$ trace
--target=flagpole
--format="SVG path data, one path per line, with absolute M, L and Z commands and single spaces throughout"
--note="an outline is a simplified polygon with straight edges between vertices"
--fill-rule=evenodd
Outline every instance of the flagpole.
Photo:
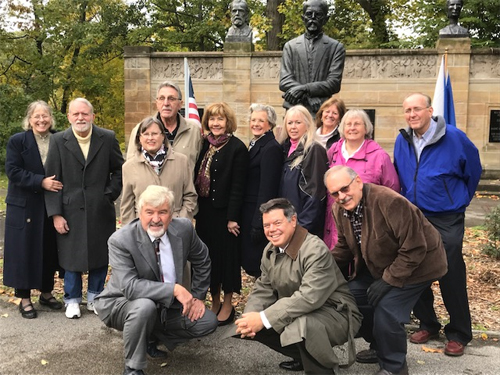
M 184 103 L 185 113 L 184 117 L 187 118 L 189 117 L 189 78 L 190 74 L 189 73 L 189 67 L 187 57 L 184 57 Z
M 444 59 L 444 69 L 446 73 L 448 70 L 447 66 L 448 52 L 448 48 L 445 48 Z

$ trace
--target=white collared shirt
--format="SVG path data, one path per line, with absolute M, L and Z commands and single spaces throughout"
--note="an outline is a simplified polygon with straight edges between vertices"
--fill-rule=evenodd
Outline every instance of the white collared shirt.
M 420 137 L 419 138 L 413 130 L 413 143 L 415 147 L 418 161 L 422 152 L 426 145 L 428 145 L 430 141 L 433 137 L 435 133 L 437 127 L 437 123 L 431 118 L 429 129 Z
M 342 155 L 347 163 L 348 159 L 353 156 L 361 149 L 365 142 L 365 140 L 364 139 L 362 143 L 359 147 L 350 157 L 346 148 L 346 142 L 344 141 L 342 145 L 341 150 Z
M 164 235 L 160 237 L 160 252 L 161 268 L 160 272 L 162 272 L 164 282 L 176 284 L 176 276 L 172 250 L 170 242 L 165 232 Z M 156 238 L 149 235 L 149 232 L 148 235 L 153 243 Z

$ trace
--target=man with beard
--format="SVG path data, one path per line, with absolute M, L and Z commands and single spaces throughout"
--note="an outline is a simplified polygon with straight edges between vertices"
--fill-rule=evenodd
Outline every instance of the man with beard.
M 139 217 L 112 235 L 108 241 L 110 261 L 113 272 L 105 290 L 96 299 L 96 305 L 100 318 L 107 326 L 123 331 L 125 359 L 125 374 L 143 374 L 143 370 L 146 366 L 146 353 L 154 358 L 166 357 L 167 353 L 159 350 L 155 343 L 158 339 L 171 351 L 178 345 L 191 339 L 207 335 L 215 330 L 218 324 L 216 315 L 204 306 L 204 300 L 210 283 L 210 260 L 207 247 L 198 237 L 190 220 L 183 218 L 172 218 L 173 194 L 168 188 L 151 184 L 141 195 L 138 203 Z M 180 284 L 187 259 L 192 263 L 192 283 L 190 292 Z
M 229 29 L 225 41 L 228 42 L 244 42 L 248 41 L 251 42 L 253 37 L 253 33 L 251 27 L 249 27 L 249 9 L 247 4 L 245 0 L 235 0 L 231 2 L 231 17 L 232 25 Z
M 160 83 L 157 89 L 156 104 L 157 111 L 156 118 L 161 121 L 167 130 L 166 135 L 175 152 L 181 153 L 187 156 L 189 160 L 190 166 L 194 174 L 194 169 L 202 144 L 202 140 L 201 127 L 194 121 L 189 119 L 185 119 L 179 112 L 183 105 L 182 94 L 178 85 L 170 81 L 165 81 Z M 140 123 L 132 129 L 129 140 L 126 158 L 129 159 L 138 151 L 135 145 L 137 133 Z
M 467 29 L 457 24 L 463 5 L 463 0 L 447 0 L 446 4 L 447 6 L 447 13 L 450 24 L 439 31 L 439 38 L 452 38 L 469 37 Z
M 323 34 L 323 27 L 329 19 L 327 2 L 323 0 L 308 0 L 303 3 L 303 13 L 302 18 L 306 28 L 305 34 L 301 35 L 285 44 L 282 56 L 279 89 L 284 92 L 283 96 L 284 100 L 283 107 L 287 109 L 295 105 L 301 104 L 309 110 L 313 118 L 324 101 L 340 91 L 345 57 L 345 49 L 341 43 Z
M 65 270 L 64 283 L 64 300 L 66 304 L 66 317 L 72 319 L 81 317 L 79 305 L 82 300 L 82 273 L 88 271 L 87 309 L 94 312 L 94 297 L 103 290 L 108 268 L 108 257 L 107 240 L 116 229 L 116 218 L 114 202 L 119 196 L 122 188 L 122 171 L 123 157 L 114 132 L 93 125 L 94 118 L 93 107 L 89 101 L 83 98 L 77 98 L 70 103 L 67 117 L 72 126 L 65 131 L 54 134 L 50 139 L 50 145 L 45 167 L 48 176 L 56 175 L 63 185 L 62 190 L 55 192 L 45 191 L 45 203 L 48 217 L 52 217 L 54 226 L 57 232 L 57 240 L 59 263 Z

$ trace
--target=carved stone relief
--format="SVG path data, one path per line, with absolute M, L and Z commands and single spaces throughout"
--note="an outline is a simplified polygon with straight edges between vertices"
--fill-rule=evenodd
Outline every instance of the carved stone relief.
M 180 80 L 184 79 L 184 60 L 181 58 L 153 58 L 151 62 L 151 80 Z M 193 79 L 216 80 L 222 80 L 223 76 L 222 72 L 223 66 L 222 58 L 215 58 L 211 59 L 205 58 L 193 58 L 189 60 L 189 67 L 191 76 Z
M 500 57 L 497 55 L 472 55 L 471 57 L 470 74 L 469 72 L 471 78 L 500 78 Z
M 409 78 L 413 79 L 418 78 L 434 78 L 436 75 L 437 55 L 397 55 L 395 56 L 347 56 L 343 74 L 344 79 L 391 79 Z M 253 79 L 279 79 L 280 67 L 280 58 L 276 57 L 267 57 L 263 58 L 252 58 L 251 75 Z
M 279 57 L 266 57 L 264 58 L 253 58 L 251 64 L 251 77 L 254 79 L 262 79 L 279 80 L 281 60 Z
M 413 78 L 430 78 L 435 77 L 436 73 L 437 55 L 407 56 L 402 55 L 400 56 L 347 56 L 346 58 L 343 76 L 344 79 L 360 79 Z

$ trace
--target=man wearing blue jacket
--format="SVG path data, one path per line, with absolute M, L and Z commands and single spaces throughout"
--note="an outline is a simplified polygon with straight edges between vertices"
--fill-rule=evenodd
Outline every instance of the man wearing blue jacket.
M 433 110 L 430 97 L 419 92 L 408 96 L 403 103 L 404 115 L 409 127 L 401 130 L 396 140 L 394 151 L 394 163 L 398 172 L 401 186 L 401 193 L 419 208 L 440 233 L 447 253 L 448 273 L 439 280 L 442 297 L 451 321 L 445 326 L 444 331 L 448 340 L 445 347 L 445 354 L 452 356 L 461 356 L 464 352 L 464 348 L 472 339 L 471 322 L 466 283 L 466 269 L 462 253 L 465 211 L 473 197 L 481 175 L 482 170 L 478 150 L 462 131 L 453 126 L 446 124 L 444 118 L 440 116 L 432 117 Z M 421 344 L 438 337 L 441 326 L 437 319 L 433 306 L 433 293 L 429 287 L 421 296 L 414 308 L 414 314 L 420 321 L 420 329 L 409 337 L 411 343 Z

